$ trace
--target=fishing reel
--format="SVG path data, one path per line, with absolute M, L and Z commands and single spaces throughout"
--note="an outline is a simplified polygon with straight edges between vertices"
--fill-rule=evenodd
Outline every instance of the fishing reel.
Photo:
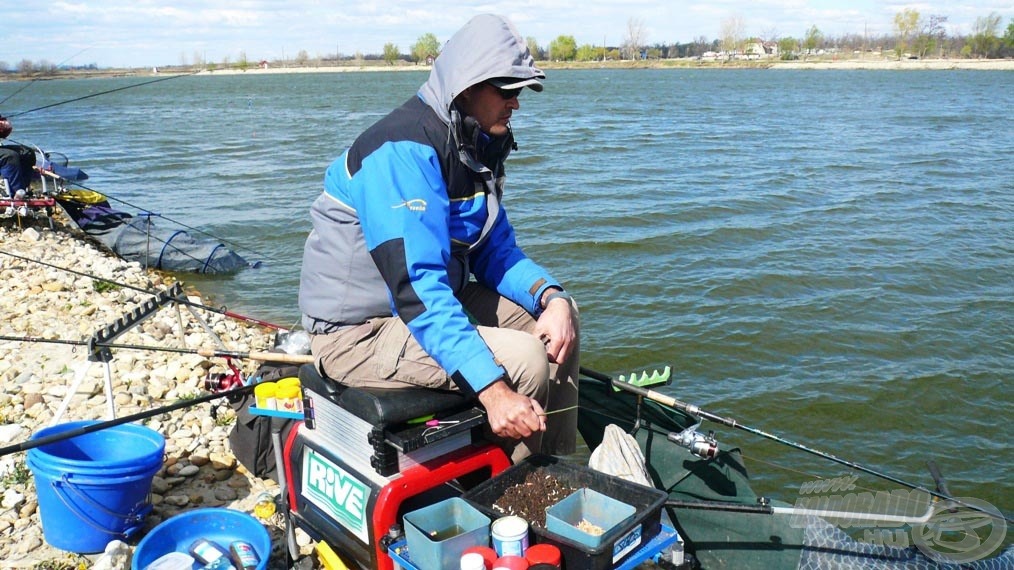
M 231 358 L 226 357 L 226 364 L 230 372 L 220 373 L 208 373 L 205 379 L 205 389 L 210 392 L 217 393 L 226 392 L 244 386 L 244 380 L 241 372 L 238 367 L 234 364 Z
M 719 450 L 719 446 L 712 430 L 705 435 L 696 430 L 700 427 L 701 422 L 698 423 L 685 429 L 678 433 L 670 433 L 666 436 L 668 440 L 688 450 L 694 455 L 704 459 L 712 459 L 716 457 Z

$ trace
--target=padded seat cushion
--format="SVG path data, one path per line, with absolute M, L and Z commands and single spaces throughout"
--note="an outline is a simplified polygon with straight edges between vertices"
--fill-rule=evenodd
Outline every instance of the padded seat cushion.
M 413 419 L 435 414 L 442 415 L 467 408 L 475 404 L 475 397 L 458 392 L 421 388 L 379 389 L 371 389 L 348 387 L 321 375 L 313 364 L 305 364 L 300 367 L 299 378 L 304 388 L 326 397 L 354 415 L 375 426 L 384 426 L 401 424 Z

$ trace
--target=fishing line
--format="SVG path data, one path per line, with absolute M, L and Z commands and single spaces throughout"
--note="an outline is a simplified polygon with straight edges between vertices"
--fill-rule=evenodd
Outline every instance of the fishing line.
M 780 464 L 765 460 L 757 456 L 749 455 L 741 451 L 742 458 L 749 460 L 767 465 L 767 466 L 779 469 L 798 475 L 804 476 L 814 480 L 818 480 L 822 481 L 830 479 L 834 479 L 834 477 L 828 478 L 804 471 L 785 466 Z M 852 482 L 851 485 L 854 489 L 865 491 L 875 494 L 883 491 Z M 917 506 L 921 504 L 916 497 L 906 497 L 900 501 Z M 898 496 L 892 496 L 892 501 L 899 501 Z
M 684 413 L 747 432 L 817 456 L 848 467 L 930 495 L 939 499 L 950 501 L 957 505 L 1013 523 L 1013 519 L 1001 513 L 993 513 L 983 508 L 958 499 L 948 494 L 935 491 L 859 464 L 778 436 L 740 423 L 734 419 L 721 416 L 652 390 L 617 381 L 606 375 L 580 366 L 579 372 L 586 376 L 609 384 L 616 388 L 635 394 Z
M 0 101 L 0 105 L 4 104 L 4 103 L 40 80 L 41 76 L 38 75 L 25 85 Z M 85 51 L 87 51 L 91 47 L 86 47 L 58 64 L 55 66 L 58 68 L 67 62 L 76 57 Z
M 181 400 L 169 405 L 110 420 L 87 425 L 47 436 L 32 439 L 6 447 L 0 448 L 0 458 L 14 452 L 23 451 L 123 424 L 146 419 L 180 409 L 194 406 L 225 397 L 232 397 L 241 395 L 254 389 L 257 384 L 251 383 L 249 385 L 223 392 L 214 393 L 185 400 Z
M 80 276 L 89 278 L 123 288 L 152 295 L 158 295 L 157 291 L 131 285 L 88 273 L 49 263 L 44 261 L 23 256 L 0 249 L 0 253 L 25 261 L 34 263 Z M 192 301 L 187 298 L 182 298 L 175 301 L 189 306 L 214 312 L 231 318 L 277 330 L 287 331 L 292 329 L 285 327 L 229 311 L 224 307 L 219 308 Z
M 149 212 L 144 208 L 104 193 L 99 193 L 111 200 L 132 207 L 150 216 L 156 216 L 189 230 L 215 239 L 233 248 L 247 251 L 267 259 L 278 262 L 278 260 L 262 253 L 247 246 L 223 239 L 208 232 L 188 225 L 166 216 Z M 117 88 L 72 99 L 39 107 L 11 115 L 6 118 L 10 119 L 15 118 L 25 114 L 49 108 L 106 94 L 169 80 L 194 75 L 201 71 L 164 77 L 145 82 Z M 98 192 L 79 182 L 67 180 L 69 184 L 94 192 Z M 196 258 L 174 247 L 179 252 L 198 261 L 203 261 Z M 8 139 L 12 142 L 19 142 L 12 139 Z
M 0 335 L 0 341 L 6 341 L 86 346 L 113 349 L 123 349 L 198 355 L 206 358 L 215 357 L 222 357 L 291 364 L 306 364 L 314 362 L 314 357 L 310 355 L 291 354 L 279 352 L 247 351 L 236 351 L 205 348 L 197 349 L 130 344 L 108 343 L 94 343 L 90 341 L 66 339 L 49 339 L 41 337 Z
M 106 193 L 95 190 L 79 182 L 67 180 L 69 184 L 85 190 L 98 193 L 110 200 L 136 209 L 145 215 L 158 217 L 191 231 L 210 237 L 238 250 L 245 250 L 258 256 L 278 262 L 280 261 L 247 246 L 224 239 L 208 232 L 195 227 L 190 226 L 164 215 L 151 212 L 146 209 L 122 199 L 117 198 Z
M 121 87 L 87 95 L 60 102 L 49 104 L 11 115 L 7 118 L 15 118 L 30 113 L 62 105 L 87 99 L 107 94 L 156 83 L 193 75 L 201 72 L 199 71 L 164 77 L 144 82 Z
M 158 217 L 192 231 L 206 235 L 236 249 L 246 249 L 259 256 L 271 258 L 244 246 L 239 245 L 199 229 L 187 225 L 160 214 L 154 213 L 135 205 L 108 195 L 71 180 L 65 180 L 70 184 L 100 195 L 104 198 L 125 204 L 140 211 L 136 218 L 148 217 L 148 233 L 146 237 L 149 241 L 153 240 L 164 245 L 163 249 L 167 247 L 181 255 L 194 261 L 206 268 L 211 259 L 201 259 L 172 244 L 171 240 L 165 240 L 150 234 L 151 222 L 151 217 Z M 26 144 L 12 139 L 7 139 L 17 144 Z

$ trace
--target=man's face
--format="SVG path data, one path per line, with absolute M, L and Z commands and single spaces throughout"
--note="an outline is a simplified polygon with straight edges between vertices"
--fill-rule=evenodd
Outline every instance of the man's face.
M 506 135 L 508 131 L 508 125 L 513 111 L 521 108 L 517 99 L 521 89 L 511 90 L 500 89 L 490 84 L 483 82 L 470 87 L 461 94 L 460 104 L 464 112 L 475 119 L 483 131 L 492 136 L 497 137 Z

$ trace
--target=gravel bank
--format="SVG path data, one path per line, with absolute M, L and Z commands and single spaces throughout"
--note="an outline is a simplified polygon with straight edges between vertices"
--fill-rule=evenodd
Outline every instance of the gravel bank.
M 41 224 L 22 229 L 15 220 L 0 220 L 0 332 L 1 336 L 83 340 L 150 298 L 148 294 L 119 287 L 10 255 L 16 255 L 152 291 L 171 285 L 172 279 L 106 254 L 59 226 L 54 231 Z M 174 515 L 194 508 L 214 506 L 252 512 L 257 496 L 264 491 L 277 493 L 277 484 L 251 476 L 234 458 L 227 440 L 235 415 L 223 399 L 156 416 L 145 424 L 166 437 L 166 460 L 153 482 L 153 513 L 147 517 L 145 532 Z M 84 347 L 49 343 L 0 340 L 0 447 L 17 444 L 51 423 L 67 395 L 79 366 L 88 365 Z M 0 568 L 128 569 L 133 548 L 144 532 L 112 554 L 80 556 L 53 548 L 44 541 L 34 482 L 25 464 L 24 451 L 0 457 Z M 207 375 L 228 372 L 224 359 L 151 351 L 113 349 L 112 382 L 117 418 L 156 408 L 203 393 Z M 216 340 L 186 308 L 170 305 L 117 339 L 117 343 L 195 348 L 216 346 Z M 268 350 L 274 338 L 271 331 L 230 320 L 215 312 L 194 309 L 230 351 Z M 106 418 L 103 365 L 93 362 L 60 422 Z M 269 568 L 285 568 L 281 525 L 278 515 L 267 523 L 275 548 Z M 257 362 L 240 362 L 244 375 L 254 372 Z M 312 549 L 307 536 L 298 535 L 305 553 Z

